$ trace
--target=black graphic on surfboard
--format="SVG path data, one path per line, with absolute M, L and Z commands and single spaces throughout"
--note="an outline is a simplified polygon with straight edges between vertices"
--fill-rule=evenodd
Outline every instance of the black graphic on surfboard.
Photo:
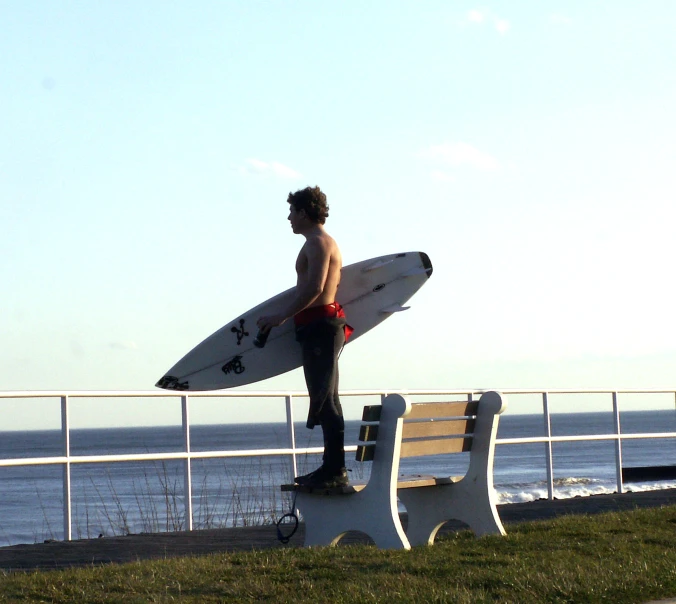
M 222 367 L 222 371 L 227 375 L 233 372 L 236 374 L 240 374 L 244 372 L 245 368 L 242 364 L 242 355 L 237 355 Z
M 189 381 L 180 382 L 176 377 L 167 375 L 162 378 L 157 384 L 158 387 L 170 390 L 184 391 L 189 389 Z
M 249 336 L 249 332 L 244 330 L 245 319 L 240 319 L 239 323 L 239 327 L 235 326 L 231 327 L 231 332 L 235 333 L 237 338 L 237 346 L 241 345 L 242 340 L 245 336 Z

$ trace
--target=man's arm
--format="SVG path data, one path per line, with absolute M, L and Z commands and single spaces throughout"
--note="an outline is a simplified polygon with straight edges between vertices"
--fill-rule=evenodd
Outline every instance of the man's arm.
M 307 261 L 307 273 L 300 283 L 296 287 L 295 294 L 286 308 L 274 315 L 264 316 L 258 320 L 257 325 L 263 331 L 267 331 L 273 327 L 281 325 L 287 320 L 311 305 L 322 293 L 325 287 L 330 265 L 330 247 L 326 241 L 319 238 L 308 240 L 301 253 L 305 253 Z

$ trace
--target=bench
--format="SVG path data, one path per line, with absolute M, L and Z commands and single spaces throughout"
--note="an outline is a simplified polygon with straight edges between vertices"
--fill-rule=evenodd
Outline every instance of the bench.
M 447 520 L 456 519 L 466 523 L 477 536 L 485 534 L 506 534 L 496 509 L 496 497 L 493 487 L 493 455 L 499 417 L 507 405 L 500 393 L 491 391 L 483 394 L 479 401 L 428 403 L 412 403 L 407 397 L 397 394 L 388 395 L 381 405 L 364 407 L 357 452 L 357 462 L 373 461 L 370 477 L 366 483 L 352 483 L 345 487 L 318 489 L 296 485 L 282 485 L 282 491 L 295 493 L 297 507 L 305 522 L 305 546 L 334 545 L 349 531 L 359 531 L 369 535 L 379 548 L 410 549 L 411 545 L 432 544 L 438 531 Z M 468 452 L 470 457 L 468 472 L 463 477 L 399 476 L 400 457 L 406 457 Z M 408 527 L 405 533 L 398 513 L 397 496 L 406 508 L 408 516 Z

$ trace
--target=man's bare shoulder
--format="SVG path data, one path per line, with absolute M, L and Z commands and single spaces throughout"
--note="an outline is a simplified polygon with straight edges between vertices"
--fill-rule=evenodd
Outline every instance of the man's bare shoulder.
M 314 256 L 332 255 L 339 251 L 337 243 L 331 236 L 324 232 L 322 233 L 308 238 L 305 243 L 301 251 Z

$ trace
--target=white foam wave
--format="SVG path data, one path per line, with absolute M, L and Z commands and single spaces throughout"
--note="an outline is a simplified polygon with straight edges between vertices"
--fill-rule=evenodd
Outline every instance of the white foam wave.
M 603 494 L 612 494 L 617 492 L 617 486 L 614 481 L 605 481 L 589 478 L 580 478 L 571 477 L 563 479 L 555 479 L 554 484 L 553 495 L 554 499 L 563 499 Z M 529 484 L 496 485 L 497 501 L 498 505 L 534 501 L 548 498 L 548 490 L 545 482 Z M 624 492 L 637 492 L 676 488 L 676 482 L 664 482 L 640 483 L 635 483 L 624 485 Z
M 588 485 L 598 481 L 592 478 L 584 477 L 568 477 L 564 478 L 556 478 L 553 482 L 554 486 L 565 487 L 580 485 Z
M 624 490 L 627 492 L 637 492 L 658 490 L 665 489 L 672 489 L 676 488 L 676 482 L 670 482 L 662 481 L 664 482 L 650 483 L 633 483 L 628 485 L 624 485 Z

